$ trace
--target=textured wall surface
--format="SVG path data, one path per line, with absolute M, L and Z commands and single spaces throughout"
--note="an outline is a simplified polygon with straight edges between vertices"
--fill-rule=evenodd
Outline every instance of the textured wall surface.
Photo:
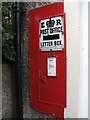
M 6 116 L 6 118 L 11 117 L 12 117 L 12 91 L 11 93 L 12 89 L 11 91 L 12 87 L 9 86 L 12 86 L 11 79 L 11 73 L 10 72 L 11 72 L 9 67 L 8 66 L 8 65 L 3 64 L 2 68 L 3 74 L 2 72 L 3 77 L 2 75 L 3 79 L 2 84 L 3 85 L 2 88 L 3 88 L 2 93 L 3 91 L 3 95 L 2 98 L 3 96 L 2 101 L 2 109 L 3 107 L 2 112 L 3 113 L 2 116 L 3 117 L 5 118 Z M 9 72 L 7 72 L 7 68 L 8 70 Z
M 14 95 L 15 89 L 14 90 L 15 87 L 15 69 L 13 64 L 2 64 L 2 117 L 5 118 L 13 118 L 15 107 L 15 93 Z

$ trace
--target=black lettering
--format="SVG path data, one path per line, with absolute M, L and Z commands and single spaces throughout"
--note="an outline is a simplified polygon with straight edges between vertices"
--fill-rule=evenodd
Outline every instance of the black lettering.
M 58 41 L 57 42 L 57 46 L 62 44 L 59 44 L 62 42 Z
M 49 46 L 52 46 L 53 44 L 52 40 L 50 43 L 49 41 Z
M 60 27 L 50 28 L 50 33 L 55 33 L 62 32 L 62 26 Z
M 62 45 L 62 42 L 61 44 L 62 41 L 60 41 L 60 45 Z
M 62 31 L 62 25 L 61 27 L 61 33 Z
M 44 31 L 44 34 L 46 34 L 46 29 L 42 30 Z
M 45 26 L 43 21 L 41 24 L 41 28 L 44 28 Z
M 49 46 L 49 42 L 47 42 L 47 46 Z
M 46 29 L 46 34 L 49 34 L 49 29 Z
M 42 29 L 44 30 L 40 30 L 40 37 L 41 35 L 41 34 L 45 35 L 49 33 L 49 29 Z
M 43 47 L 43 44 L 41 42 L 41 47 Z
M 62 45 L 62 41 L 54 41 L 54 46 Z
M 61 27 L 58 27 L 57 32 L 61 32 Z
M 43 43 L 43 47 L 46 45 L 44 41 Z
M 46 47 L 54 45 L 53 44 L 53 42 L 51 41 L 49 42 L 43 42 L 43 44 L 41 44 L 41 47 Z
M 42 33 L 42 30 L 40 30 L 40 37 Z
M 53 42 L 51 40 L 51 46 L 53 46 Z
M 61 20 L 59 19 L 58 18 L 56 22 L 58 23 L 55 25 L 61 25 Z
M 43 43 L 45 44 L 45 48 L 47 44 L 47 43 L 48 42 Z
M 56 46 L 56 41 L 54 41 L 54 46 Z
M 49 27 L 50 21 L 47 21 L 46 23 L 47 27 Z

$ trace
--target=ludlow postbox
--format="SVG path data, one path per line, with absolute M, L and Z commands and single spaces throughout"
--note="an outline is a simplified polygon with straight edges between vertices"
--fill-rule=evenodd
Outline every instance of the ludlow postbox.
M 64 118 L 64 109 L 66 106 L 66 30 L 65 19 L 64 6 L 63 2 L 59 2 L 57 3 L 51 4 L 49 5 L 34 9 L 29 11 L 29 66 L 30 86 L 30 105 L 38 111 L 41 112 L 49 114 L 62 118 Z

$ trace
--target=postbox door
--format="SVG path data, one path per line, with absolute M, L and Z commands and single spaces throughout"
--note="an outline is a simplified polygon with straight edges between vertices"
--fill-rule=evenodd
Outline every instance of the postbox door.
M 64 115 L 64 109 L 66 106 L 66 35 L 65 16 L 63 6 L 63 2 L 59 3 L 57 3 L 46 6 L 29 11 L 29 53 L 30 73 L 30 88 L 31 106 L 33 106 L 37 110 L 45 113 L 52 114 L 61 117 L 65 116 Z

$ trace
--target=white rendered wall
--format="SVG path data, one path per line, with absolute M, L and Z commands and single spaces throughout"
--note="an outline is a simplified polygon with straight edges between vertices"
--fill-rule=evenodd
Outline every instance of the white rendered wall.
M 81 1 L 77 0 L 78 1 L 74 0 L 65 0 L 64 2 L 65 6 L 66 18 L 67 36 L 67 90 L 68 88 L 67 95 L 67 107 L 65 111 L 65 118 L 88 118 L 88 3 L 86 2 Z
M 90 82 L 90 73 L 89 75 L 90 69 L 90 0 L 88 0 L 88 109 L 89 107 L 88 112 L 88 116 L 89 120 L 90 120 L 90 86 L 89 88 Z

